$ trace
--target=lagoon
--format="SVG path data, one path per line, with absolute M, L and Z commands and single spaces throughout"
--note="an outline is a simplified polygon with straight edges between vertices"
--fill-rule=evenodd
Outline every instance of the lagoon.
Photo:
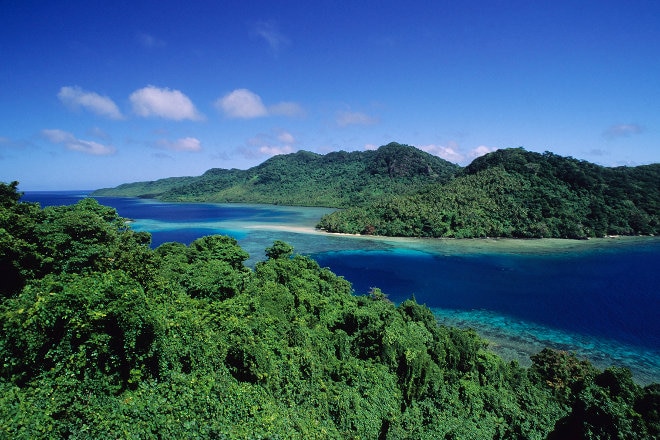
M 293 245 L 297 253 L 307 255 L 352 282 L 356 294 L 364 294 L 372 287 L 379 287 L 396 303 L 411 297 L 430 307 L 441 323 L 476 330 L 491 342 L 491 348 L 506 358 L 529 366 L 529 356 L 546 346 L 575 352 L 601 368 L 614 364 L 630 368 L 638 383 L 660 382 L 660 271 L 660 237 L 624 237 L 584 241 L 562 240 L 477 240 L 413 239 L 336 235 L 315 231 L 314 226 L 320 217 L 333 209 L 291 207 L 264 205 L 167 203 L 144 199 L 100 197 L 99 202 L 117 209 L 119 214 L 133 220 L 132 228 L 152 233 L 154 247 L 168 241 L 190 242 L 203 235 L 224 234 L 233 236 L 250 255 L 247 265 L 252 266 L 265 258 L 264 251 L 275 240 L 283 240 Z M 75 203 L 88 192 L 27 192 L 23 200 L 40 202 L 43 206 Z

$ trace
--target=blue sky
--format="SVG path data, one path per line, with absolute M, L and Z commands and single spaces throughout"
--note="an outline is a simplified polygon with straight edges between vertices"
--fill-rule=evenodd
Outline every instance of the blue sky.
M 521 146 L 531 151 L 548 151 L 609 166 L 646 164 L 660 161 L 660 2 L 654 1 L 240 1 L 60 1 L 4 0 L 0 20 L 0 181 L 19 180 L 21 190 L 95 189 L 135 181 L 200 174 L 210 168 L 249 168 L 275 155 L 304 149 L 321 153 L 370 149 L 394 141 L 412 145 L 464 166 L 477 156 L 498 148 Z

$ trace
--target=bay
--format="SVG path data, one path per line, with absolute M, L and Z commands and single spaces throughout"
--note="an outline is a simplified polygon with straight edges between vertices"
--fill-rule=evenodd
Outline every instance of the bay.
M 430 307 L 442 324 L 474 329 L 490 341 L 491 348 L 506 358 L 530 365 L 529 356 L 547 346 L 575 352 L 601 368 L 616 364 L 630 368 L 638 383 L 660 382 L 660 321 L 657 317 L 660 307 L 660 237 L 624 237 L 583 241 L 561 240 L 439 240 L 349 236 L 323 233 L 313 229 L 319 217 L 333 209 L 238 204 L 168 203 L 142 199 L 102 197 L 98 201 L 116 209 L 120 215 L 132 219 L 134 230 L 151 232 L 154 247 L 171 240 L 188 243 L 203 235 L 222 234 L 233 236 L 250 255 L 247 265 L 252 266 L 265 258 L 264 251 L 275 239 L 291 243 L 298 253 L 308 256 L 352 282 L 356 294 L 365 294 L 373 287 L 380 287 L 395 304 L 411 297 Z M 71 192 L 27 192 L 22 200 L 39 202 L 43 206 L 75 203 L 88 193 L 84 191 Z

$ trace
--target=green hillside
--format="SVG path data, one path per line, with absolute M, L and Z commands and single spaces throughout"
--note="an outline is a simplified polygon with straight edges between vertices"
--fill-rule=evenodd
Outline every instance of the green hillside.
M 234 202 L 313 206 L 344 207 L 355 206 L 376 200 L 385 195 L 406 194 L 422 185 L 447 182 L 459 171 L 460 167 L 412 147 L 395 143 L 391 143 L 373 151 L 349 152 L 341 151 L 322 155 L 305 151 L 275 156 L 261 164 L 247 170 L 210 169 L 201 176 L 163 179 L 155 181 L 125 184 L 115 188 L 94 191 L 93 196 L 125 196 L 155 198 L 166 201 L 211 202 Z
M 165 439 L 534 439 L 656 439 L 660 434 L 660 386 L 654 383 L 643 388 L 632 381 L 631 371 L 613 366 L 602 371 L 570 354 L 546 349 L 533 356 L 530 369 L 504 361 L 488 349 L 488 343 L 473 332 L 439 325 L 430 310 L 411 299 L 396 306 L 376 287 L 367 295 L 355 296 L 349 283 L 309 258 L 294 254 L 290 245 L 277 241 L 265 251 L 267 259 L 251 269 L 243 265 L 248 256 L 232 237 L 209 235 L 190 244 L 168 243 L 151 250 L 149 233 L 134 232 L 115 211 L 89 198 L 71 206 L 41 208 L 36 204 L 22 203 L 15 182 L 0 187 L 0 439 L 104 439 L 108 438 Z
M 462 168 L 410 146 L 391 143 L 374 151 L 352 152 L 335 152 L 324 155 L 304 151 L 274 157 L 248 170 L 209 169 L 203 176 L 174 178 L 127 184 L 114 188 L 94 191 L 93 196 L 125 196 L 155 198 L 166 201 L 258 203 L 346 208 L 324 217 L 317 226 L 329 232 L 418 237 L 442 237 L 585 238 L 611 235 L 660 234 L 660 164 L 632 167 L 609 168 L 548 152 L 541 154 L 518 148 L 499 150 L 476 159 L 468 167 Z
M 660 233 L 660 164 L 632 167 L 609 168 L 548 152 L 541 154 L 517 148 L 499 150 L 476 159 L 448 182 L 428 185 L 411 194 L 395 195 L 361 206 L 356 206 L 327 215 L 319 222 L 319 227 L 330 232 L 421 237 L 501 237 L 530 238 L 535 237 L 578 238 L 599 237 L 610 234 L 629 235 Z

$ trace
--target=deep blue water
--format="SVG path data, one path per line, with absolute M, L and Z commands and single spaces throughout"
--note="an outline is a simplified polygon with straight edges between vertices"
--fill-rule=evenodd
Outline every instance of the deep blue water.
M 600 251 L 577 255 L 503 255 L 491 254 L 442 256 L 419 252 L 336 252 L 317 254 L 314 258 L 323 266 L 327 266 L 352 281 L 356 291 L 365 292 L 374 285 L 380 286 L 395 303 L 414 295 L 417 301 L 434 308 L 467 310 L 482 309 L 560 329 L 601 338 L 613 339 L 630 344 L 654 348 L 660 347 L 660 295 L 658 295 L 660 258 L 657 245 L 638 246 L 617 252 Z
M 115 208 L 122 217 L 139 221 L 133 226 L 138 230 L 146 230 L 152 234 L 152 243 L 154 247 L 169 241 L 176 241 L 189 244 L 197 238 L 207 235 L 216 234 L 231 235 L 238 239 L 245 237 L 246 233 L 240 230 L 223 226 L 232 221 L 250 222 L 262 224 L 274 223 L 279 224 L 299 223 L 303 217 L 295 210 L 274 209 L 265 205 L 256 205 L 189 203 L 164 203 L 156 201 L 133 198 L 109 197 L 98 197 L 98 201 L 103 204 Z M 36 191 L 24 193 L 23 201 L 39 202 L 42 207 L 73 204 L 87 196 L 88 191 L 66 191 L 62 192 Z
M 304 234 L 275 228 L 282 225 L 313 226 L 324 210 L 312 208 L 293 208 L 256 205 L 176 204 L 125 198 L 99 198 L 99 202 L 116 208 L 120 215 L 134 220 L 133 228 L 151 232 L 154 246 L 170 241 L 190 242 L 201 236 L 217 233 L 233 235 L 251 255 L 250 264 L 263 258 L 263 250 L 277 238 L 291 243 L 298 252 L 305 254 L 352 282 L 356 293 L 367 293 L 371 287 L 379 287 L 396 303 L 415 295 L 417 301 L 431 307 L 440 321 L 447 324 L 475 328 L 489 339 L 503 355 L 525 361 L 529 354 L 547 346 L 575 351 L 603 367 L 614 363 L 629 367 L 640 382 L 660 381 L 660 256 L 660 239 L 637 239 L 554 245 L 547 247 L 532 242 L 530 246 L 463 241 L 412 240 L 400 241 L 355 238 L 325 234 Z M 42 206 L 76 203 L 85 192 L 47 193 L 26 193 L 24 200 L 41 202 Z

